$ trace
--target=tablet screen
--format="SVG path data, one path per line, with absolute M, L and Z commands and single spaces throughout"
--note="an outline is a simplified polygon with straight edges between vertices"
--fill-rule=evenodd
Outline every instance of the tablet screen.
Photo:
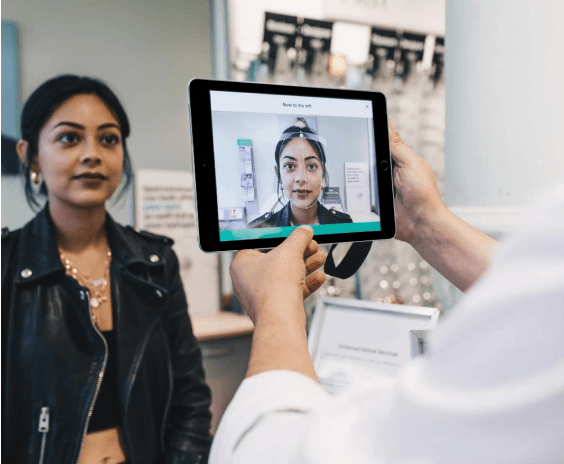
M 295 226 L 306 223 L 313 226 L 316 235 L 382 231 L 380 208 L 372 100 L 286 95 L 210 90 L 211 116 L 219 233 L 219 241 L 224 242 L 288 236 Z

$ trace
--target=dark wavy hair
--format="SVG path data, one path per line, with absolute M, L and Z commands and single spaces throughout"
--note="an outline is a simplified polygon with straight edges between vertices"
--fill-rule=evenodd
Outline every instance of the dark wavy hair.
M 126 139 L 130 133 L 129 121 L 123 107 L 117 97 L 107 85 L 99 79 L 83 76 L 66 74 L 57 76 L 45 82 L 36 89 L 27 100 L 22 110 L 21 123 L 21 138 L 28 142 L 26 161 L 23 171 L 25 182 L 25 191 L 26 199 L 31 208 L 36 211 L 40 205 L 36 198 L 37 194 L 32 187 L 30 177 L 30 167 L 38 154 L 40 133 L 49 118 L 58 107 L 71 97 L 84 94 L 97 96 L 107 105 L 119 122 L 124 153 L 122 176 L 124 180 L 121 190 L 115 200 L 120 198 L 130 186 L 133 180 L 133 175 L 130 158 L 127 150 Z M 39 188 L 39 195 L 46 196 L 48 191 L 43 181 Z
M 304 118 L 298 117 L 293 121 L 293 125 L 284 130 L 281 138 L 278 142 L 275 149 L 275 160 L 277 168 L 277 188 L 278 202 L 281 203 L 280 186 L 281 188 L 280 159 L 282 152 L 289 141 L 300 136 L 300 134 L 311 134 L 316 136 L 318 135 L 314 130 L 310 129 L 307 122 Z M 326 156 L 323 147 L 319 141 L 314 140 L 304 137 L 316 153 L 317 154 L 322 165 L 323 173 L 323 179 L 328 186 L 329 184 L 329 176 L 326 167 Z

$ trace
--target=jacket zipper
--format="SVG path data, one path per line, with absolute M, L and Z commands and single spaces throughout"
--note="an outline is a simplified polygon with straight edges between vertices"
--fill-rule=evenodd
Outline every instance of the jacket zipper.
M 99 372 L 94 395 L 93 399 L 89 408 L 87 418 L 84 429 L 80 447 L 80 451 L 76 462 L 79 463 L 82 455 L 84 445 L 84 441 L 87 433 L 89 423 L 93 410 L 100 388 L 101 384 L 104 374 L 107 361 L 108 353 L 108 348 L 107 343 L 105 339 L 99 330 L 94 323 L 90 309 L 90 294 L 88 290 L 80 290 L 85 292 L 87 299 L 87 304 L 88 312 L 90 316 L 90 320 L 93 327 L 99 335 L 103 342 L 105 347 L 105 351 L 104 358 L 101 371 Z
M 39 420 L 39 424 L 38 431 L 42 434 L 40 454 L 39 460 L 39 464 L 43 464 L 47 434 L 49 431 L 49 407 L 42 407 Z

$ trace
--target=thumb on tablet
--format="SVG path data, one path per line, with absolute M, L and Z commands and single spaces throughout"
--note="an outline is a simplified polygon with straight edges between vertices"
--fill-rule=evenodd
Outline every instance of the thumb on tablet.
M 294 230 L 283 243 L 280 247 L 291 252 L 296 252 L 302 257 L 311 242 L 313 238 L 314 232 L 310 226 L 306 225 L 302 225 Z
M 402 139 L 398 131 L 396 122 L 393 118 L 388 121 L 389 130 L 390 148 L 391 154 L 397 164 L 401 166 L 407 164 L 416 156 L 414 152 L 408 147 Z

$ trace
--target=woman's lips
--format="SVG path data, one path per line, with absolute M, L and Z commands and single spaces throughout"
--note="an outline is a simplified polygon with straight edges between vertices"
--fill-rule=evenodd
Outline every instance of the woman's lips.
M 98 188 L 102 186 L 108 179 L 107 177 L 101 174 L 84 173 L 76 176 L 74 178 L 78 183 L 84 187 L 89 188 Z
M 105 180 L 108 178 L 107 177 L 101 174 L 95 173 L 83 173 L 85 174 L 80 174 L 74 177 L 76 179 L 95 180 Z

